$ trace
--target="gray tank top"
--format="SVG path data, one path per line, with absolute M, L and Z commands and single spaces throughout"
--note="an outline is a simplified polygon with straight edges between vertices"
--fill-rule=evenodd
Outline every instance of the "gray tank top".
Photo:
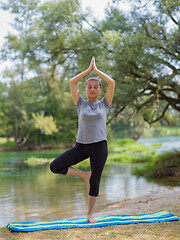
M 77 139 L 76 141 L 83 144 L 86 144 L 107 140 L 106 121 L 108 111 L 111 106 L 108 106 L 105 97 L 100 101 L 95 102 L 91 102 L 84 100 L 80 95 L 78 102 L 76 106 L 78 114 L 78 134 Z

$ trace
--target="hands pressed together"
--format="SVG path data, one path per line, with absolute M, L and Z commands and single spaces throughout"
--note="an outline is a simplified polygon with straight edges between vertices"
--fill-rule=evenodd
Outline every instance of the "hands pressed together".
M 95 57 L 92 57 L 88 70 L 91 72 L 92 71 L 96 71 L 97 69 L 95 61 Z
M 72 95 L 75 105 L 77 104 L 80 95 L 79 94 L 79 90 L 77 85 L 79 81 L 89 73 L 92 71 L 93 71 L 97 74 L 108 84 L 105 97 L 106 97 L 107 104 L 110 106 L 113 98 L 115 86 L 115 81 L 109 76 L 103 72 L 99 70 L 96 66 L 95 59 L 95 57 L 92 57 L 89 67 L 84 71 L 80 73 L 74 77 L 70 80 L 70 86 Z

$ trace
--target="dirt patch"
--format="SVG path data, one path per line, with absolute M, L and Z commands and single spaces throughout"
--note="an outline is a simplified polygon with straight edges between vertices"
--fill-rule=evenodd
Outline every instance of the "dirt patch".
M 105 205 L 107 206 L 102 206 L 98 209 L 97 210 L 97 214 L 95 215 L 103 215 L 128 214 L 144 214 L 159 211 L 169 211 L 168 207 L 174 205 L 179 205 L 179 209 L 180 207 L 180 188 L 176 188 L 175 191 L 172 187 L 168 192 L 156 194 L 154 194 L 150 196 L 138 198 L 130 200 L 126 200 L 119 202 L 111 204 Z

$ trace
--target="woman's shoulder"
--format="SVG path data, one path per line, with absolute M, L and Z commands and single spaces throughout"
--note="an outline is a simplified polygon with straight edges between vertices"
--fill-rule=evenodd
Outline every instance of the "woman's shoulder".
M 74 106 L 77 107 L 77 108 L 81 106 L 83 104 L 88 102 L 84 99 L 83 98 L 80 94 L 77 104 L 77 105 Z
M 106 96 L 104 96 L 100 101 L 101 105 L 102 103 L 106 108 L 110 108 L 112 105 L 112 104 L 109 106 L 106 100 Z

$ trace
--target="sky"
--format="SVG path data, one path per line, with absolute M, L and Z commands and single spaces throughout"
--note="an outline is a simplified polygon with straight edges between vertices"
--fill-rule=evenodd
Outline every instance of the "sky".
M 8 23 L 12 21 L 12 17 L 11 14 L 0 9 L 0 28 L 1 26 L 0 35 L 0 46 L 2 46 L 2 43 L 4 42 L 4 38 L 7 34 L 9 29 L 10 30 L 11 29 Z

